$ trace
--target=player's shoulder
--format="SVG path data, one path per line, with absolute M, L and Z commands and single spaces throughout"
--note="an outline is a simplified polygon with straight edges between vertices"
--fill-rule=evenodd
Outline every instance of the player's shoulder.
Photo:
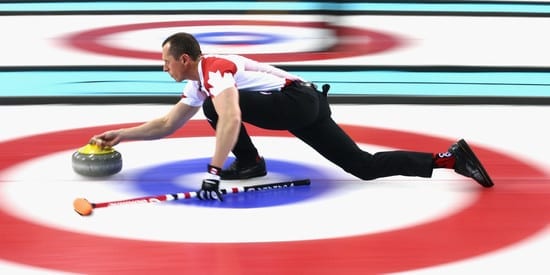
M 236 71 L 238 68 L 242 67 L 243 62 L 242 58 L 238 55 L 223 55 L 217 54 L 219 55 L 205 55 L 202 60 L 203 68 L 207 70 L 221 70 L 219 69 Z
M 246 57 L 240 55 L 234 54 L 209 54 L 203 56 L 203 62 L 211 62 L 209 63 L 216 62 L 230 62 L 238 64 L 244 62 L 246 59 Z

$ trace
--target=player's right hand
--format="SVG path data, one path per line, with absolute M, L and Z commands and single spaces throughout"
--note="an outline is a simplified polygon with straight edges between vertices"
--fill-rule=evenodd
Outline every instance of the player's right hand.
M 97 145 L 101 147 L 112 147 L 120 143 L 121 139 L 120 131 L 114 130 L 110 130 L 112 131 L 107 131 L 101 134 L 93 136 L 88 143 Z

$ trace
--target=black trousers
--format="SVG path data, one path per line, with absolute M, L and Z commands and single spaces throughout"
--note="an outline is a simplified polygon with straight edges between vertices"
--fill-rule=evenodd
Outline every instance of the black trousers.
M 239 93 L 242 117 L 243 121 L 262 128 L 274 130 L 287 130 L 317 151 L 323 156 L 349 173 L 361 179 L 367 180 L 395 175 L 431 177 L 433 169 L 432 153 L 404 151 L 394 151 L 380 152 L 373 154 L 361 150 L 358 146 L 335 122 L 331 117 L 331 111 L 326 96 L 312 87 L 294 83 L 284 88 L 280 91 L 270 92 L 257 92 L 243 91 Z M 255 160 L 258 153 L 249 136 L 244 125 L 241 125 L 239 136 L 236 144 L 232 151 L 236 158 L 243 162 Z M 211 99 L 207 99 L 203 106 L 204 114 L 210 121 L 211 126 L 215 128 L 218 118 Z

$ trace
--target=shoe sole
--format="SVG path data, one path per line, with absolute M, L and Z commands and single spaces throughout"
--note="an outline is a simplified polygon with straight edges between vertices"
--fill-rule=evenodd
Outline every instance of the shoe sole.
M 244 180 L 258 177 L 262 177 L 267 175 L 267 172 L 264 172 L 266 173 L 255 174 L 245 177 L 241 177 L 237 176 L 233 177 L 220 177 L 221 180 Z
M 457 142 L 458 147 L 470 158 L 474 160 L 474 164 L 476 167 L 481 173 L 481 174 L 485 181 L 484 183 L 479 183 L 484 187 L 489 188 L 495 185 L 494 184 L 494 183 L 481 163 L 464 139 L 462 139 Z

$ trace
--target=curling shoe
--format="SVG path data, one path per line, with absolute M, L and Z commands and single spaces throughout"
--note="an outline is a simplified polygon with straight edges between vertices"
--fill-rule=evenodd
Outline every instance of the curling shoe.
M 247 179 L 264 176 L 267 174 L 265 162 L 264 158 L 260 157 L 255 163 L 247 164 L 241 164 L 237 159 L 230 165 L 228 169 L 222 171 L 220 177 L 223 180 L 232 180 Z
M 466 142 L 465 140 L 461 139 L 454 144 L 449 148 L 449 152 L 450 152 L 455 156 L 456 160 L 454 167 L 455 172 L 464 176 L 472 178 L 485 188 L 489 188 L 494 185 L 491 179 L 479 160 Z

